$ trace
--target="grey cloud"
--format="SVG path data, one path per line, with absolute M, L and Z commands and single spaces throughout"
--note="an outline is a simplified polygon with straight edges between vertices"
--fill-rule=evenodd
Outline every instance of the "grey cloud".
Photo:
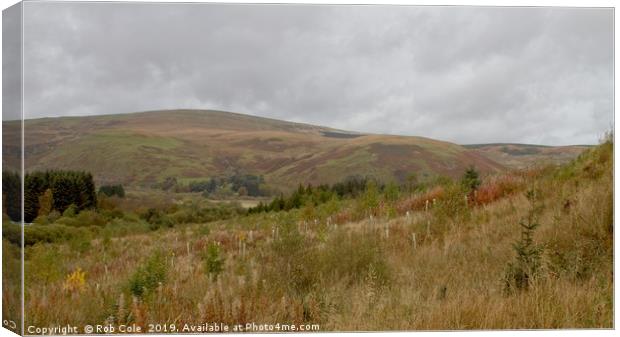
M 175 4 L 115 3 L 56 3 L 30 2 L 25 5 L 25 113 L 28 118 L 48 116 L 106 114 L 161 109 L 186 108 L 219 109 L 367 132 L 426 136 L 460 143 L 513 142 L 556 144 L 595 143 L 613 119 L 613 9 L 460 7 Z

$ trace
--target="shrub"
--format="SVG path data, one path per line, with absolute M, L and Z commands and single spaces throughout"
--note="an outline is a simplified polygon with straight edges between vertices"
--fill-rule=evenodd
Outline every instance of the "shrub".
M 140 216 L 147 221 L 151 230 L 156 230 L 162 227 L 173 227 L 174 223 L 170 217 L 165 214 L 160 210 L 153 208 L 149 208 L 145 213 Z
M 84 235 L 76 235 L 71 238 L 68 242 L 69 246 L 72 251 L 80 253 L 84 253 L 88 251 L 91 247 L 91 240 L 92 238 L 89 232 L 83 231 Z
M 107 223 L 107 219 L 99 213 L 95 211 L 91 210 L 84 210 L 79 213 L 76 217 L 77 222 L 78 226 L 83 226 L 81 227 L 90 226 L 99 226 L 99 227 L 103 226 Z
M 528 289 L 531 282 L 531 278 L 535 276 L 541 264 L 542 247 L 533 243 L 533 236 L 534 230 L 540 225 L 537 221 L 537 216 L 542 209 L 536 200 L 536 193 L 531 190 L 526 193 L 526 197 L 532 206 L 526 217 L 520 221 L 521 233 L 521 237 L 513 246 L 516 254 L 516 258 L 514 262 L 509 263 L 504 278 L 505 290 L 507 291 Z
M 108 211 L 116 210 L 121 202 L 120 198 L 115 196 L 109 197 L 104 194 L 100 194 L 98 197 L 98 201 L 97 208 L 100 210 L 110 210 Z M 123 200 L 123 204 L 125 204 L 128 202 L 125 200 Z
M 79 223 L 75 217 L 71 217 L 65 216 L 64 215 L 58 219 L 55 223 L 61 225 L 71 227 L 78 227 L 80 226 Z
M 47 216 L 45 215 L 39 215 L 34 219 L 32 223 L 34 224 L 41 225 L 46 225 L 50 223 L 50 222 Z
M 284 221 L 278 229 L 278 238 L 272 242 L 271 248 L 273 253 L 269 254 L 274 259 L 268 264 L 269 268 L 265 271 L 266 275 L 274 289 L 285 289 L 292 295 L 296 295 L 303 298 L 317 283 L 320 277 L 321 270 L 318 261 L 318 252 L 316 248 L 315 242 L 301 235 L 298 230 L 294 222 Z
M 464 215 L 469 214 L 465 198 L 467 192 L 464 186 L 454 183 L 443 188 L 442 198 L 438 199 L 432 210 L 434 215 L 441 220 L 453 219 L 459 215 Z
M 432 203 L 433 199 L 439 199 L 443 196 L 445 188 L 442 186 L 438 186 L 424 193 L 414 195 L 401 201 L 397 203 L 396 209 L 398 213 L 402 214 L 410 210 L 424 210 L 426 206 L 427 202 Z
M 205 269 L 209 276 L 217 280 L 218 275 L 223 271 L 224 260 L 221 256 L 220 250 L 218 245 L 212 242 L 208 247 L 206 252 L 203 256 L 203 258 Z
M 165 254 L 160 250 L 156 250 L 143 265 L 138 268 L 129 280 L 129 291 L 135 296 L 142 297 L 155 289 L 166 281 L 167 273 L 168 272 L 166 263 Z
M 2 237 L 12 243 L 21 247 L 22 237 L 21 230 L 21 226 L 22 225 L 9 222 L 5 222 L 2 226 Z
M 75 271 L 68 275 L 67 276 L 63 285 L 63 290 L 70 292 L 81 292 L 85 289 L 86 285 L 86 280 L 85 278 L 86 274 L 78 267 Z
M 369 180 L 365 191 L 360 198 L 357 199 L 357 205 L 356 209 L 359 217 L 365 217 L 369 215 L 375 215 L 377 208 L 379 205 L 379 192 L 377 184 L 374 180 Z
M 36 225 L 24 226 L 24 245 L 28 246 L 33 245 L 39 242 L 45 242 L 49 243 L 58 242 L 64 242 L 80 234 L 81 232 L 74 228 L 58 224 L 51 224 L 44 226 Z
M 60 212 L 56 211 L 58 210 L 54 210 L 50 212 L 47 217 L 49 222 L 52 223 L 53 223 L 58 220 L 61 216 Z
M 515 193 L 521 189 L 524 181 L 512 175 L 505 175 L 503 176 L 490 179 L 480 186 L 473 198 L 473 202 L 479 205 L 482 205 L 490 203 L 499 199 Z M 470 193 L 470 198 L 473 196 Z
M 62 274 L 62 260 L 58 250 L 52 249 L 47 245 L 41 244 L 40 243 L 26 249 L 25 254 L 26 281 L 30 284 L 30 282 L 41 282 L 47 284 L 54 282 L 61 278 Z
M 74 205 L 76 204 L 70 204 L 62 213 L 62 215 L 65 217 L 74 217 L 77 213 L 77 207 Z
M 472 166 L 467 169 L 464 174 L 461 180 L 461 184 L 469 191 L 472 191 L 477 190 L 481 183 L 480 177 L 479 179 L 479 174 L 476 169 Z
M 373 274 L 374 282 L 379 286 L 383 286 L 389 283 L 390 279 L 390 270 L 378 237 L 374 235 L 353 234 L 350 238 L 343 232 L 339 232 L 332 236 L 327 243 L 325 251 L 321 254 L 320 265 L 324 275 L 330 275 L 338 280 L 345 279 L 351 284 L 364 282 L 366 277 L 369 273 Z

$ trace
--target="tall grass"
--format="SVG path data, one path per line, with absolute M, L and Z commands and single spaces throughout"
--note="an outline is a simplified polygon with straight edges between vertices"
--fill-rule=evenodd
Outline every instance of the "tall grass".
M 270 323 L 319 323 L 323 330 L 484 329 L 549 328 L 609 328 L 613 326 L 613 226 L 612 143 L 603 144 L 563 167 L 514 173 L 484 180 L 475 197 L 466 200 L 462 190 L 446 185 L 390 201 L 369 194 L 356 201 L 337 201 L 327 206 L 276 213 L 266 213 L 202 224 L 89 240 L 89 246 L 78 254 L 67 241 L 42 243 L 26 248 L 26 325 L 95 324 L 106 322 L 131 322 L 143 325 L 149 322 L 197 323 L 207 321 L 231 323 L 259 322 Z M 532 241 L 541 247 L 539 265 L 527 288 L 517 292 L 505 292 L 505 272 L 515 258 L 514 244 L 522 235 L 519 223 L 532 208 L 524 192 L 532 188 L 539 190 L 540 208 L 536 221 L 539 225 L 532 234 Z M 85 273 L 84 288 L 70 293 L 61 291 L 68 275 L 79 268 Z M 383 205 L 397 209 L 396 216 L 381 212 Z M 246 244 L 240 251 L 239 240 Z

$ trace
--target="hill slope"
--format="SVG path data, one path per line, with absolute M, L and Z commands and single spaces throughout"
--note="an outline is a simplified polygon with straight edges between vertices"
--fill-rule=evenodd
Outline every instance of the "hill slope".
M 568 162 L 576 157 L 585 150 L 591 147 L 586 145 L 556 146 L 550 146 L 523 144 L 502 143 L 495 144 L 481 144 L 463 145 L 467 148 L 476 150 L 488 158 L 509 168 L 521 168 L 548 163 L 549 164 L 563 164 Z
M 284 189 L 302 183 L 333 183 L 351 175 L 372 175 L 381 179 L 404 180 L 413 171 L 421 178 L 437 175 L 460 176 L 467 166 L 473 165 L 483 172 L 495 172 L 505 168 L 476 152 L 455 144 L 426 138 L 355 133 L 323 127 L 218 111 L 198 110 L 173 110 L 114 115 L 33 119 L 25 121 L 26 166 L 28 170 L 47 169 L 79 169 L 93 172 L 98 183 L 118 182 L 136 186 L 149 186 L 170 176 L 182 179 L 201 179 L 231 172 L 238 170 L 247 173 L 264 175 L 267 184 Z

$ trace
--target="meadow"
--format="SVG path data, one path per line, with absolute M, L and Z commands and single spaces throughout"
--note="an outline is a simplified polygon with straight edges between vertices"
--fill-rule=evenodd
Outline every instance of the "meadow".
M 305 202 L 285 210 L 249 213 L 237 203 L 216 204 L 199 199 L 144 201 L 138 196 L 99 198 L 98 210 L 54 215 L 25 228 L 25 326 L 131 324 L 148 330 L 150 324 L 161 324 L 159 332 L 177 332 L 186 324 L 217 322 L 228 324 L 318 324 L 323 331 L 592 328 L 613 328 L 613 144 L 610 138 L 566 165 L 537 167 L 487 175 L 482 179 L 440 180 L 413 189 L 368 187 L 352 198 L 330 198 L 321 202 Z M 12 227 L 4 225 L 3 248 L 4 255 L 18 257 L 19 247 L 10 242 Z M 3 297 L 5 311 L 15 307 L 6 293 Z M 4 259 L 6 269 L 16 260 Z M 4 273 L 5 283 L 14 275 Z

